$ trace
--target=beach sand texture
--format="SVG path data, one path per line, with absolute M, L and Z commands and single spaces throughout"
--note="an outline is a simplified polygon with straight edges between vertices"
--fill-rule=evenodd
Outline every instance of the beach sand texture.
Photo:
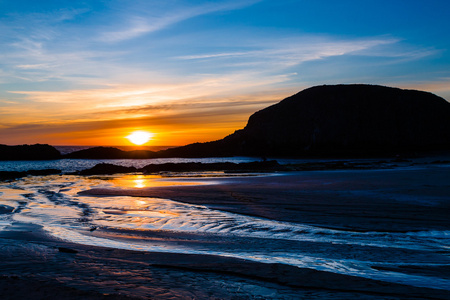
M 21 180 L 1 184 L 0 281 L 0 296 L 4 299 L 19 299 L 26 295 L 36 299 L 64 298 L 69 299 L 127 299 L 132 298 L 179 299 L 449 299 L 450 267 L 449 248 L 450 168 L 446 166 L 428 166 L 419 168 L 375 170 L 319 171 L 269 174 L 264 176 L 176 177 L 152 178 L 139 175 L 92 176 L 88 177 L 69 176 L 28 177 Z

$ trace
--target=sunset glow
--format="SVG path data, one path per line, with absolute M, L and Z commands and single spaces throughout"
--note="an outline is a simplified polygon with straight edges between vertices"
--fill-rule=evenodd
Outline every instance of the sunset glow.
M 450 299 L 450 196 L 450 0 L 167 0 L 0 0 L 0 299 L 10 299 L 118 299 L 412 299 Z
M 143 124 L 159 134 L 152 139 L 152 145 L 174 146 L 220 139 L 243 127 L 251 114 L 313 85 L 344 83 L 367 83 L 425 90 L 450 100 L 450 20 L 445 14 L 450 8 L 449 1 L 410 1 L 407 6 L 401 1 L 382 0 L 363 4 L 353 1 L 262 1 L 258 0 L 180 1 L 42 1 L 1 1 L 2 18 L 0 87 L 0 143 L 13 145 L 39 143 L 58 145 L 129 145 L 129 140 L 122 138 Z
M 153 135 L 154 134 L 144 131 L 134 131 L 134 132 L 127 136 L 126 137 L 130 142 L 136 145 L 142 145 L 146 143 L 150 140 Z

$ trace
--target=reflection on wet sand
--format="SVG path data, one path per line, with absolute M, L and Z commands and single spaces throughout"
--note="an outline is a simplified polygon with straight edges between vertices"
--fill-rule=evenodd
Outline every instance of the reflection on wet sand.
M 119 177 L 117 176 L 112 176 L 108 181 L 116 187 L 125 188 L 139 188 L 137 189 L 145 188 L 167 186 L 192 185 L 199 185 L 206 184 L 205 182 L 195 181 L 197 182 L 182 180 L 177 180 L 175 176 L 175 178 L 171 177 L 171 179 L 169 180 L 161 175 L 145 175 L 138 174 L 134 175 L 124 175 Z
M 127 196 L 135 194 L 144 195 L 158 188 L 192 188 L 191 192 L 198 192 L 200 187 L 207 187 L 217 192 L 221 189 L 220 185 L 231 180 L 217 178 L 216 173 L 209 177 L 164 177 L 160 175 L 125 175 L 95 176 L 86 177 L 68 176 L 28 177 L 17 181 L 0 184 L 0 205 L 11 207 L 10 214 L 1 214 L 0 226 L 7 228 L 16 221 L 40 225 L 53 236 L 59 239 L 80 244 L 149 252 L 158 252 L 217 256 L 264 263 L 280 263 L 296 267 L 312 269 L 342 275 L 373 279 L 419 287 L 429 287 L 447 290 L 450 282 L 447 277 L 429 276 L 420 272 L 402 272 L 402 266 L 412 266 L 414 271 L 432 268 L 440 270 L 450 263 L 449 258 L 445 255 L 450 247 L 449 232 L 444 230 L 426 230 L 418 232 L 386 232 L 341 230 L 303 224 L 300 219 L 296 222 L 274 220 L 222 210 L 207 205 L 191 204 L 163 198 L 136 196 Z M 320 180 L 310 180 L 314 176 L 309 174 L 308 181 L 301 177 L 264 177 L 252 179 L 260 190 L 269 188 L 278 193 L 289 191 L 296 185 L 305 190 L 313 186 L 320 189 L 334 185 L 333 181 L 323 179 L 316 173 Z M 249 194 L 235 193 L 230 195 L 248 206 L 252 205 L 258 207 L 263 198 L 251 198 Z M 235 177 L 234 185 L 249 179 Z M 288 184 L 284 190 L 277 180 Z M 220 200 L 209 198 L 217 206 Z M 337 197 L 338 193 L 326 195 Z M 266 194 L 272 198 L 276 194 Z

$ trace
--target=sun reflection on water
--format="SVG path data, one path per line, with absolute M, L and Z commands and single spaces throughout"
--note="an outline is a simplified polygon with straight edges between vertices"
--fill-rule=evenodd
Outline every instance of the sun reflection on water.
M 110 181 L 114 186 L 124 188 L 136 188 L 138 189 L 154 187 L 170 186 L 191 185 L 195 185 L 206 184 L 203 182 L 199 182 L 183 180 L 177 180 L 173 178 L 165 178 L 160 175 L 125 175 L 118 177 L 113 177 Z
M 146 187 L 145 180 L 143 179 L 134 179 L 134 187 L 137 188 L 142 188 Z

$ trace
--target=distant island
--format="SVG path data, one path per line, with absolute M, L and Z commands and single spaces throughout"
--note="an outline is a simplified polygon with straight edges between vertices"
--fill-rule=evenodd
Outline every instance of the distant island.
M 311 87 L 251 115 L 246 127 L 220 140 L 203 143 L 197 143 L 155 152 L 145 150 L 125 151 L 110 147 L 96 147 L 62 155 L 53 147 L 46 145 L 0 146 L 0 160 L 77 158 L 88 159 L 134 159 L 180 157 L 254 156 L 261 157 L 379 156 L 430 151 L 450 151 L 450 103 L 432 93 L 373 85 L 353 84 L 349 85 L 327 85 Z
M 20 145 L 14 146 L 0 145 L 0 160 L 53 160 L 62 158 L 61 153 L 57 149 L 52 146 L 44 144 L 36 144 L 34 145 Z

